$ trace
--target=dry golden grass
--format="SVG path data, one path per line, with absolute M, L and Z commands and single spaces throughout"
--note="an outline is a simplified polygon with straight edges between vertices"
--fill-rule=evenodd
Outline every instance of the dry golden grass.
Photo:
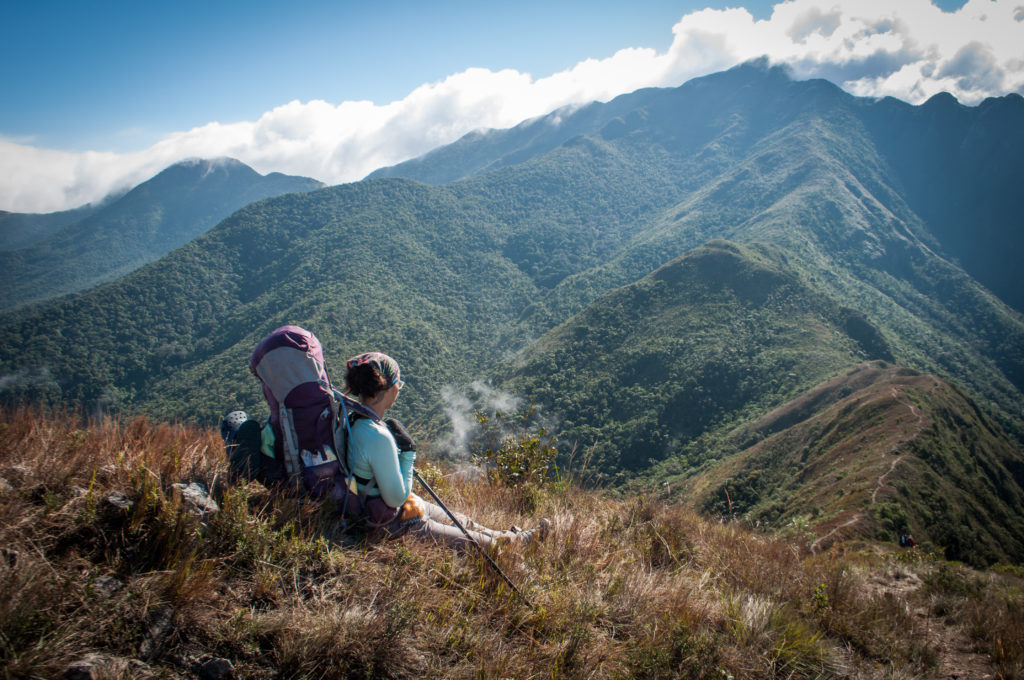
M 20 409 L 0 414 L 0 573 L 0 677 L 51 679 L 91 653 L 100 657 L 98 677 L 197 677 L 206 659 L 229 658 L 239 678 L 788 678 L 853 677 L 857 678 L 1024 677 L 1024 600 L 1018 575 L 974 570 L 868 545 L 838 546 L 824 554 L 811 554 L 808 537 L 779 538 L 700 518 L 688 509 L 643 497 L 623 498 L 566 484 L 539 490 L 495 487 L 424 466 L 424 472 L 448 504 L 491 526 L 532 523 L 523 510 L 551 518 L 555 529 L 548 541 L 523 552 L 503 551 L 495 559 L 535 606 L 526 607 L 480 557 L 414 541 L 370 543 L 356 531 L 342 532 L 331 508 L 270 495 L 260 487 L 229 488 L 219 439 L 213 432 L 140 420 L 79 426 L 75 416 Z M 172 483 L 198 481 L 212 489 L 222 511 L 204 519 L 188 513 L 171 491 Z M 123 510 L 108 499 L 121 493 L 132 505 Z

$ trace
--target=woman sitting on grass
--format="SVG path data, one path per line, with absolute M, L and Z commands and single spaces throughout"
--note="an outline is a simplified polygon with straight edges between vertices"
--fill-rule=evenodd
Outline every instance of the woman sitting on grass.
M 349 466 L 356 478 L 365 516 L 372 527 L 378 528 L 391 538 L 408 534 L 432 538 L 454 546 L 466 545 L 470 541 L 458 527 L 446 523 L 448 516 L 444 510 L 412 493 L 413 470 L 416 457 L 415 444 L 402 425 L 393 418 L 384 418 L 384 414 L 395 402 L 403 385 L 398 364 L 390 357 L 377 351 L 359 355 L 348 360 L 345 378 L 346 391 L 377 414 L 382 420 L 378 422 L 366 417 L 358 417 L 351 425 L 351 436 L 349 444 Z M 489 548 L 496 542 L 523 545 L 546 538 L 550 524 L 549 520 L 543 519 L 535 529 L 528 531 L 503 531 L 489 529 L 462 515 L 455 515 L 471 536 L 484 548 Z

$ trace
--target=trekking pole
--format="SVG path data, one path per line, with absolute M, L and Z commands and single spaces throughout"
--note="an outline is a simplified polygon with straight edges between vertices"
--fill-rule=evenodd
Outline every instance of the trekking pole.
M 499 567 L 481 545 L 472 536 L 457 518 L 441 500 L 431 487 L 425 482 L 418 472 L 414 470 L 414 474 L 415 478 L 439 506 L 446 512 L 448 516 L 467 538 L 480 552 L 490 565 L 504 580 L 509 586 L 523 601 L 528 607 L 532 608 L 532 605 L 526 597 Z

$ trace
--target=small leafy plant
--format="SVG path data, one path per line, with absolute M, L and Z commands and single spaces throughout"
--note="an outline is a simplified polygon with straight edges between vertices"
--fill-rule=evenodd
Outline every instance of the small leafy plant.
M 543 427 L 532 428 L 532 420 L 536 412 L 532 407 L 521 413 L 514 413 L 509 418 L 499 411 L 492 416 L 480 411 L 474 412 L 481 431 L 481 441 L 474 442 L 471 450 L 472 462 L 485 468 L 489 482 L 511 488 L 524 487 L 544 488 L 557 480 L 558 468 L 556 461 L 558 451 Z

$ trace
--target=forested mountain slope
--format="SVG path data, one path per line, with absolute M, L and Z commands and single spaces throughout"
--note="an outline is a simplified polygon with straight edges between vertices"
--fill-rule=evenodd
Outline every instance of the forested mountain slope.
M 51 234 L 85 218 L 97 210 L 101 206 L 91 204 L 74 209 L 50 213 L 14 213 L 0 210 L 0 251 L 14 250 L 25 247 L 44 239 Z
M 273 173 L 263 176 L 235 159 L 185 161 L 170 167 L 127 193 L 23 248 L 0 253 L 0 287 L 6 293 L 0 301 L 0 309 L 10 309 L 28 303 L 82 290 L 102 282 L 112 280 L 162 256 L 200 235 L 239 208 L 254 201 L 291 192 L 305 192 L 323 185 L 319 181 Z
M 1023 200 L 1017 188 L 1024 185 L 1024 98 L 1017 94 L 988 99 L 974 107 L 963 106 L 945 92 L 916 107 L 891 97 L 880 100 L 855 98 L 824 81 L 791 82 L 781 68 L 771 68 L 761 60 L 687 83 L 674 90 L 645 89 L 618 97 L 609 102 L 561 109 L 506 130 L 479 130 L 422 157 L 371 173 L 371 177 L 403 177 L 440 184 L 532 159 L 581 135 L 614 138 L 669 131 L 678 141 L 688 138 L 715 142 L 688 150 L 699 151 L 704 162 L 717 152 L 722 141 L 758 135 L 804 112 L 817 111 L 840 123 L 837 133 L 851 126 L 870 148 L 875 163 L 883 165 L 889 186 L 928 227 L 929 234 L 947 255 L 1018 311 L 1024 311 L 1024 293 L 1017 280 L 1016 264 L 1024 255 L 1024 230 L 1020 229 Z
M 1024 185 L 1024 99 L 1018 94 L 987 99 L 974 108 L 961 105 L 950 95 L 942 92 L 918 108 L 890 98 L 877 103 L 858 101 L 867 130 L 897 178 L 903 199 L 924 221 L 945 252 L 957 260 L 970 274 L 1019 311 L 1024 311 L 1024 287 L 1020 286 L 1019 263 L 1024 255 L 1024 197 L 1018 189 Z

